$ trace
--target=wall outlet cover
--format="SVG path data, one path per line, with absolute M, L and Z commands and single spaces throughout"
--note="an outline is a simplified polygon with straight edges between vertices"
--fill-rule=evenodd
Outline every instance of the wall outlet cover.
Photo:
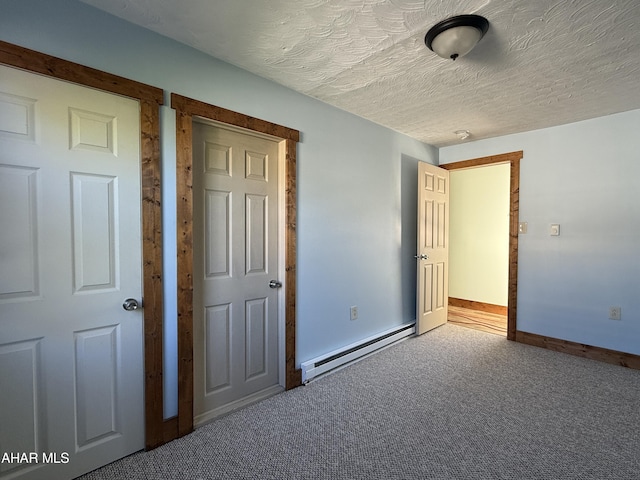
M 609 312 L 609 319 L 614 320 L 621 320 L 621 307 L 610 307 Z

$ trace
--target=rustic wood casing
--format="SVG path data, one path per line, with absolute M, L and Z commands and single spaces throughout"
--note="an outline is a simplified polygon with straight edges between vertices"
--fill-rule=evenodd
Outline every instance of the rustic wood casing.
M 145 391 L 145 448 L 150 449 L 164 443 L 163 436 L 163 289 L 161 175 L 159 136 L 159 106 L 163 104 L 163 90 L 157 88 L 5 42 L 0 41 L 0 63 L 69 82 L 136 99 L 140 102 L 141 193 L 142 239 L 144 319 Z
M 296 209 L 297 202 L 296 183 L 296 155 L 299 132 L 295 130 L 172 93 L 171 104 L 176 111 L 177 180 L 178 304 L 178 420 L 167 420 L 167 438 L 171 437 L 173 425 L 177 430 L 174 438 L 185 435 L 193 430 L 193 194 L 192 125 L 193 117 L 199 117 L 277 137 L 285 141 L 285 250 L 284 254 L 285 270 L 285 381 L 287 389 L 301 385 L 301 372 L 296 366 Z

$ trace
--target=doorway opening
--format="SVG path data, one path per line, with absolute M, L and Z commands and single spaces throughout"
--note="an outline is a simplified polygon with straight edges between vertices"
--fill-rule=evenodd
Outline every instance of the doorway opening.
M 440 165 L 441 168 L 451 171 L 500 164 L 509 164 L 509 215 L 508 238 L 508 264 L 506 322 L 506 335 L 509 340 L 515 340 L 517 327 L 517 285 L 518 251 L 519 194 L 520 161 L 523 155 L 522 150 L 499 155 L 477 158 L 448 164 Z M 491 304 L 479 305 L 478 302 L 463 303 L 457 302 L 454 298 L 452 313 L 458 312 L 468 317 L 465 321 L 475 323 L 480 322 L 491 325 L 495 322 L 500 323 L 500 315 L 505 314 L 504 310 L 492 308 Z M 480 309 L 480 313 L 473 312 Z M 457 310 L 461 308 L 465 310 Z
M 506 337 L 507 325 L 509 195 L 510 169 L 508 162 L 450 171 L 450 260 L 448 321 L 454 324 Z

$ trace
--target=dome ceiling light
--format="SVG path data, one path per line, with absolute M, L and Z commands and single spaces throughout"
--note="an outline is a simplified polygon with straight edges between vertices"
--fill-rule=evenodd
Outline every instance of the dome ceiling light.
M 425 43 L 427 47 L 441 57 L 454 60 L 465 55 L 471 51 L 489 29 L 489 21 L 483 17 L 476 15 L 459 15 L 443 20 L 432 27 L 427 33 L 425 37 Z

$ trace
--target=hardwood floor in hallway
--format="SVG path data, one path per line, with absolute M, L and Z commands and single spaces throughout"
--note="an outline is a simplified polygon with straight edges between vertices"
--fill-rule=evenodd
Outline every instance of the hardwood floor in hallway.
M 486 332 L 499 335 L 506 336 L 507 332 L 507 316 L 498 314 L 449 305 L 448 308 L 448 322 L 453 324 Z

